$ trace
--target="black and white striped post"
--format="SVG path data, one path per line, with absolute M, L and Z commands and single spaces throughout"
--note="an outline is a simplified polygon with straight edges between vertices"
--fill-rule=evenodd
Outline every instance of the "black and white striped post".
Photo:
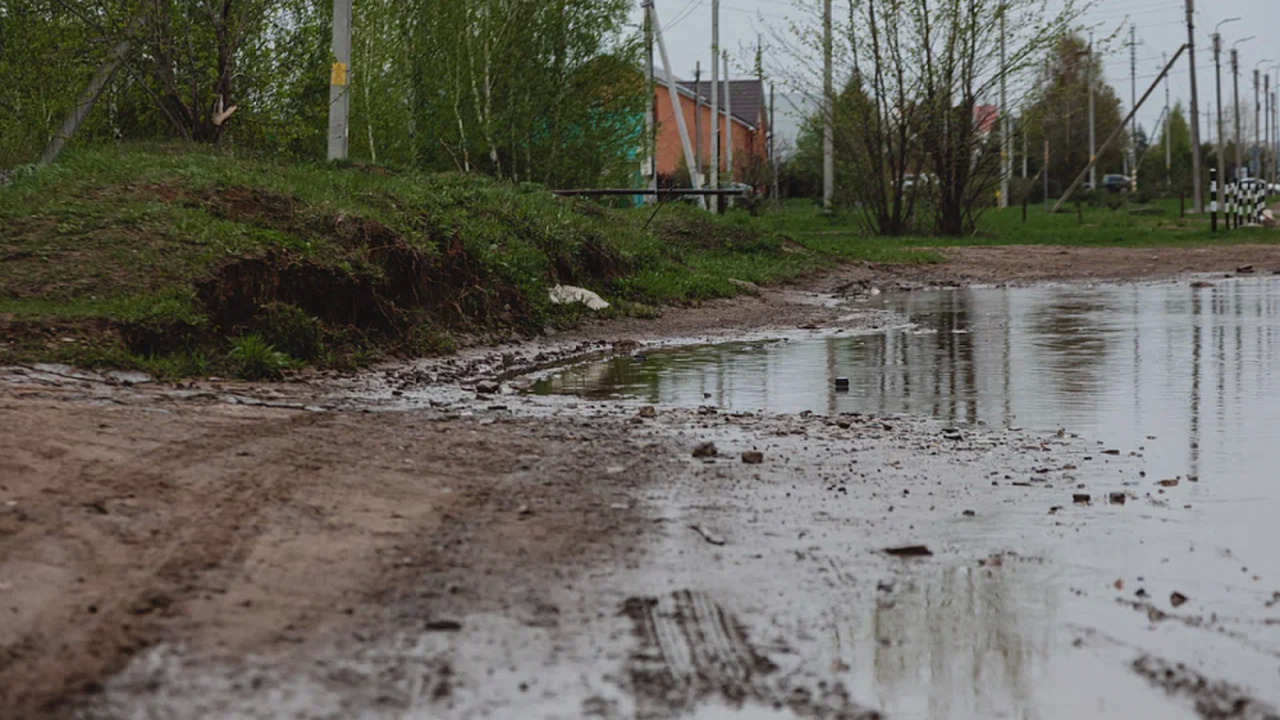
M 1218 228 L 1218 204 L 1219 206 L 1218 191 L 1217 171 L 1216 167 L 1209 167 L 1210 181 L 1210 197 L 1211 201 L 1210 206 L 1211 228 L 1211 232 L 1216 233 Z

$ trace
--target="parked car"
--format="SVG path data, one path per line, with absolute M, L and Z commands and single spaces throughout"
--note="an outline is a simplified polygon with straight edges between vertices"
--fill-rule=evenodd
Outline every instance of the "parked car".
M 1125 193 L 1129 192 L 1132 186 L 1132 181 L 1130 177 L 1119 174 L 1109 174 L 1104 176 L 1103 183 L 1103 188 L 1109 192 L 1116 193 Z

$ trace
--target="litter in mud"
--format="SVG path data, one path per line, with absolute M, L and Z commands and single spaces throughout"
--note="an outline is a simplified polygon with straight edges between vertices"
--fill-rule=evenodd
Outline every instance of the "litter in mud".
M 925 545 L 911 545 L 906 546 L 887 548 L 883 551 L 888 555 L 898 557 L 924 557 L 933 555 L 932 551 Z
M 697 525 L 691 525 L 690 529 L 694 530 L 697 534 L 703 538 L 707 543 L 718 546 L 722 546 L 726 545 L 726 540 L 717 536 L 715 536 L 707 532 Z

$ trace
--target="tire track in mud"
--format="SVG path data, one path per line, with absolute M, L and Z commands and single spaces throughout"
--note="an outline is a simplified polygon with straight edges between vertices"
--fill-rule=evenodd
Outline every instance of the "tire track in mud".
M 779 666 L 752 644 L 742 623 L 704 592 L 681 590 L 659 597 L 631 597 L 624 602 L 622 613 L 631 619 L 639 647 L 631 656 L 627 666 L 628 688 L 637 700 L 637 718 L 667 718 L 693 711 L 700 703 L 718 697 L 738 709 L 750 703 L 790 709 L 800 717 L 845 720 L 878 720 L 883 716 L 854 704 L 841 684 L 832 682 L 817 682 L 817 691 L 777 676 Z
M 1196 713 L 1206 720 L 1280 720 L 1280 710 L 1250 697 L 1246 690 L 1225 681 L 1213 681 L 1186 667 L 1180 663 L 1175 665 L 1151 656 L 1143 656 L 1133 662 L 1132 669 L 1139 675 L 1171 695 L 1185 697 L 1193 701 Z

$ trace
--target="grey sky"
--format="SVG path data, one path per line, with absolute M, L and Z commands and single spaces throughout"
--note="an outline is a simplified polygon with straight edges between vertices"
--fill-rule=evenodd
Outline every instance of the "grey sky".
M 1174 53 L 1186 39 L 1185 0 L 1098 0 L 1085 22 L 1096 26 L 1100 38 L 1123 27 L 1124 38 L 1116 40 L 1105 60 L 1106 80 L 1117 89 L 1127 108 L 1130 95 L 1129 52 L 1126 44 L 1130 21 L 1137 26 L 1138 96 L 1160 71 L 1162 52 Z M 1280 0 L 1196 0 L 1197 68 L 1200 86 L 1202 114 L 1214 108 L 1214 71 L 1210 39 L 1215 23 L 1237 15 L 1243 19 L 1223 26 L 1224 48 L 1229 48 L 1235 40 L 1257 34 L 1257 38 L 1239 45 L 1241 105 L 1251 110 L 1253 98 L 1252 72 L 1256 63 L 1264 59 L 1280 60 Z M 758 32 L 763 34 L 767 51 L 771 35 L 787 31 L 789 21 L 808 23 L 821 6 L 821 0 L 721 0 L 721 44 L 748 67 Z M 675 71 L 681 77 L 692 77 L 695 62 L 701 61 L 706 74 L 709 61 L 711 0 L 655 0 Z M 1172 76 L 1171 89 L 1174 101 L 1182 100 L 1188 107 L 1190 94 L 1189 71 L 1185 56 Z M 1163 110 L 1163 91 L 1153 96 L 1138 118 L 1151 134 Z M 1228 52 L 1223 50 L 1223 102 L 1231 103 L 1231 80 Z M 642 13 L 635 9 L 633 19 L 638 25 Z M 1202 133 L 1207 141 L 1210 129 L 1202 124 Z M 846 0 L 832 0 L 838 9 Z M 1272 69 L 1272 81 L 1275 85 L 1278 71 Z M 1277 62 L 1263 64 L 1264 70 Z

